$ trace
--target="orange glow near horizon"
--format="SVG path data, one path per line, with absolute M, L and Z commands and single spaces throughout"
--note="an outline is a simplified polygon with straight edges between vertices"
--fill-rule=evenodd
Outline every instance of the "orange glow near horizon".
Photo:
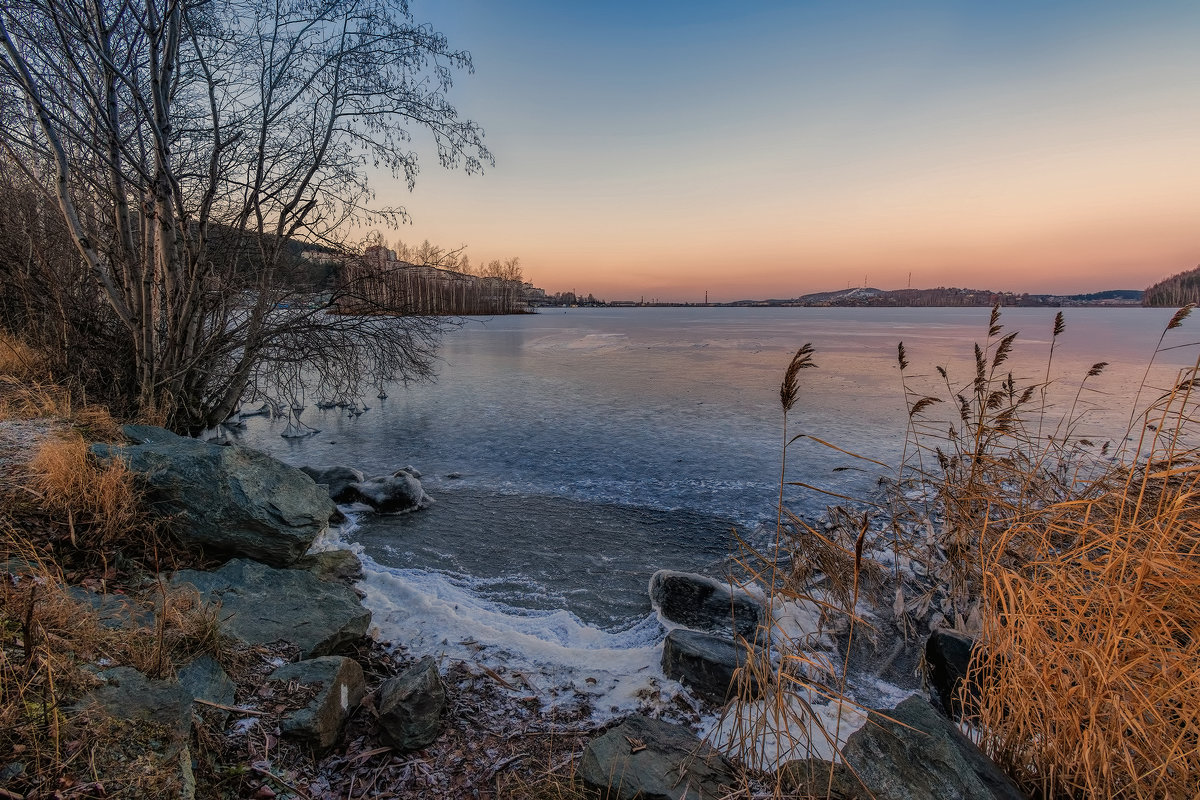
M 549 291 L 576 290 L 609 299 L 714 300 L 790 297 L 866 284 L 884 289 L 943 286 L 1060 293 L 1139 288 L 1200 263 L 1200 160 L 1194 134 L 1200 127 L 1200 99 L 1192 84 L 1200 64 L 1191 33 L 1200 28 L 1200 9 L 1065 4 L 1061 9 L 942 11 L 920 5 L 865 17 L 808 4 L 780 4 L 726 18 L 703 2 L 697 8 L 715 21 L 656 19 L 614 41 L 570 16 L 548 18 L 538 1 L 521 2 L 506 15 L 480 0 L 456 0 L 447 33 L 474 52 L 478 73 L 461 79 L 460 110 L 483 123 L 498 164 L 480 177 L 426 167 L 412 196 L 380 182 L 380 200 L 406 204 L 415 223 L 385 237 L 467 247 L 473 262 L 518 255 L 528 278 Z M 509 40 L 541 25 L 552 48 L 524 47 Z M 639 14 L 631 4 L 617 3 L 612 14 Z

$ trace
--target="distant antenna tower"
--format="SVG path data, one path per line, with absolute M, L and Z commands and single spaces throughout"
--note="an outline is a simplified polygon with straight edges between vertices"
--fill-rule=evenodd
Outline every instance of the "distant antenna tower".
M 907 288 L 911 289 L 912 283 L 912 274 L 911 270 L 908 274 Z

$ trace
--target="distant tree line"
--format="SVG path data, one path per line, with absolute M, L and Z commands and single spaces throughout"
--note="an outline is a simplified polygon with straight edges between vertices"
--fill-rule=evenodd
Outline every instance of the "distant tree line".
M 473 267 L 462 249 L 450 250 L 433 245 L 427 240 L 415 247 L 398 240 L 393 248 L 386 248 L 377 237 L 365 249 L 363 254 L 343 259 L 336 276 L 336 310 L 343 314 L 392 314 L 397 313 L 437 316 L 465 316 L 521 313 L 527 310 L 520 259 L 495 260 Z
M 1190 304 L 1200 304 L 1200 265 L 1198 267 L 1179 273 L 1154 284 L 1145 290 L 1142 301 L 1144 306 L 1153 307 L 1178 307 Z

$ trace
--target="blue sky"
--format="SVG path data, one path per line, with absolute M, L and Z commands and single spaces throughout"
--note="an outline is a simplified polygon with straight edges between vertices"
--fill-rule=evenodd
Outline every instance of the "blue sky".
M 473 54 L 477 73 L 458 76 L 452 97 L 463 114 L 482 123 L 498 163 L 481 176 L 446 173 L 427 157 L 415 193 L 378 181 L 380 199 L 405 203 L 414 223 L 386 236 L 467 248 L 474 260 L 520 256 L 528 276 L 550 290 L 577 288 L 611 298 L 649 296 L 679 300 L 790 296 L 866 282 L 884 289 L 903 286 L 911 271 L 914 286 L 958 285 L 1009 290 L 1058 291 L 1135 288 L 1200 262 L 1195 209 L 1200 208 L 1200 3 L 936 3 L 484 2 L 480 0 L 417 1 L 413 12 Z

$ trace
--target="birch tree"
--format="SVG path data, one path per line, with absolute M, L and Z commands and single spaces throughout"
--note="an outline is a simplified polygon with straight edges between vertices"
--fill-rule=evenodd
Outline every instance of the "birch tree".
M 439 323 L 386 308 L 379 314 L 350 316 L 331 313 L 336 297 L 299 294 L 294 275 L 304 265 L 301 243 L 343 253 L 351 223 L 393 225 L 407 218 L 403 208 L 377 206 L 368 176 L 382 171 L 414 186 L 419 136 L 443 167 L 479 172 L 491 159 L 478 124 L 460 117 L 448 97 L 454 74 L 473 69 L 469 55 L 414 18 L 405 0 L 9 0 L 0 11 L 0 138 L 8 182 L 26 187 L 57 214 L 74 248 L 73 275 L 101 299 L 108 321 L 96 335 L 112 336 L 112 385 L 123 386 L 130 406 L 179 430 L 196 431 L 223 420 L 248 393 L 294 393 L 302 380 L 317 392 L 351 394 L 368 382 L 429 376 Z

